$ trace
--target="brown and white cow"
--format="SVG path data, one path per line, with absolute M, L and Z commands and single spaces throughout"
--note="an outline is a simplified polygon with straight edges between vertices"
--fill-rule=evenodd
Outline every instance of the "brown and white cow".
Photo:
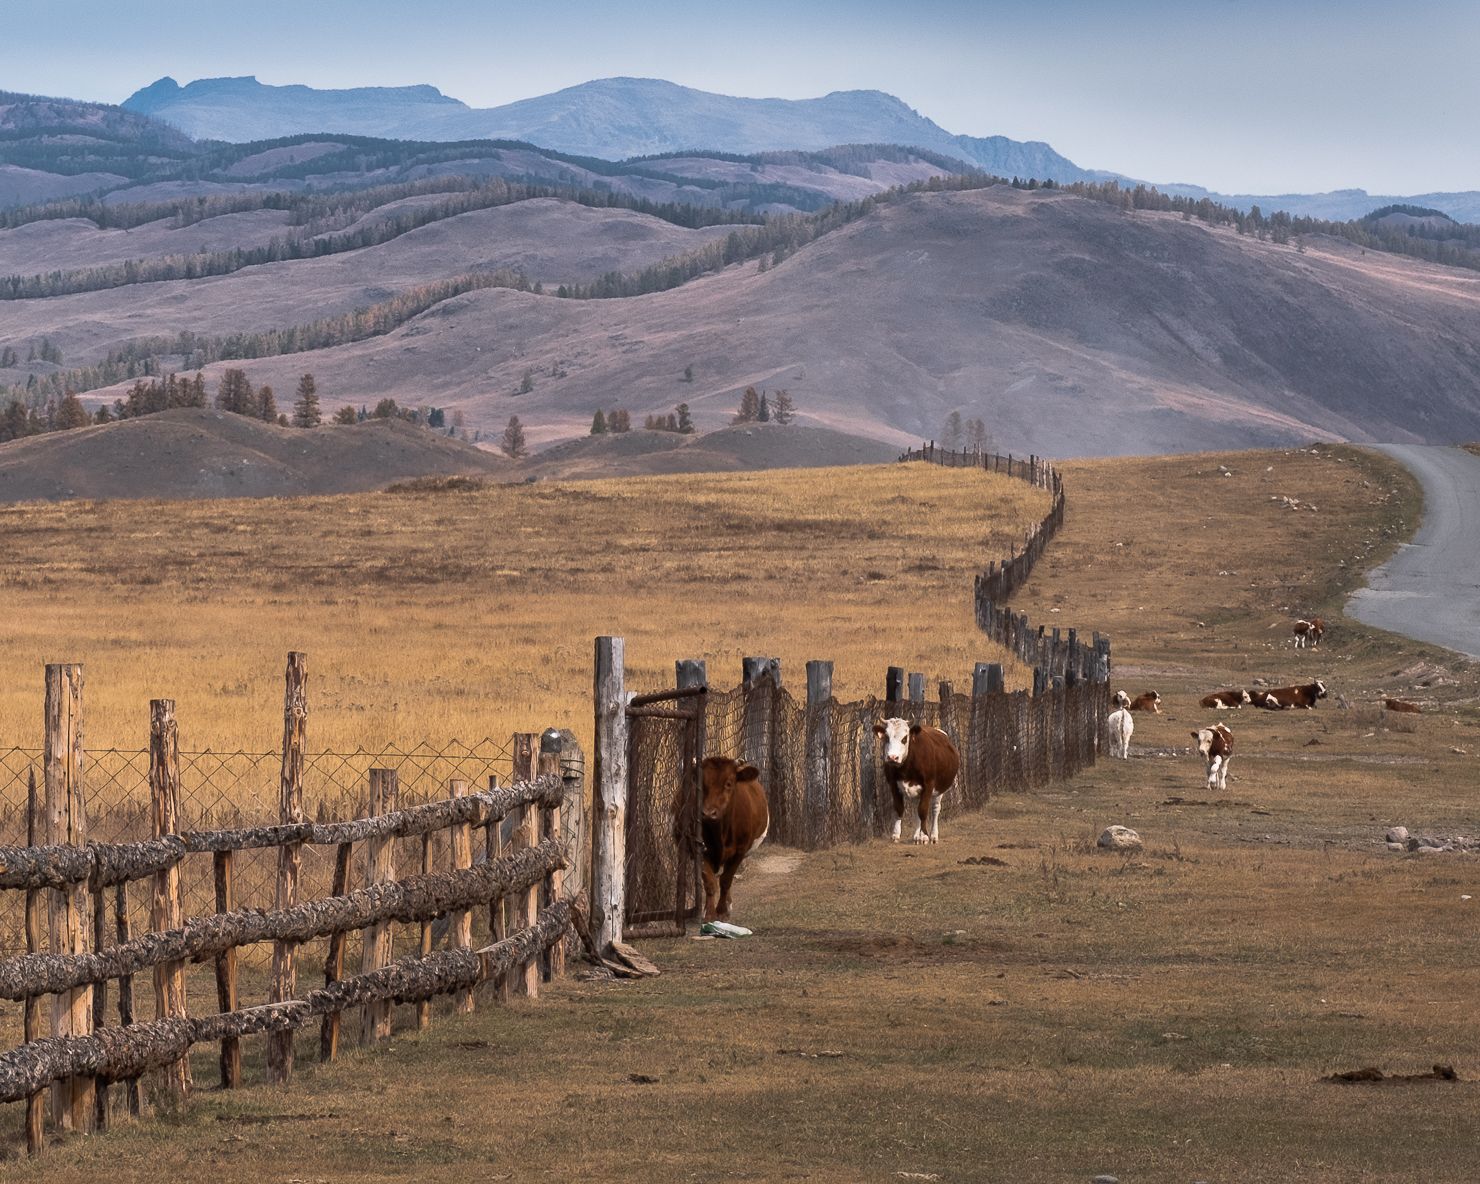
M 1409 701 L 1389 697 L 1384 699 L 1384 705 L 1387 710 L 1399 713 L 1421 713 L 1422 709 L 1419 704 Z
M 891 789 L 896 817 L 891 836 L 894 842 L 899 842 L 906 798 L 917 801 L 919 822 L 912 841 L 916 843 L 939 843 L 938 824 L 942 795 L 953 786 L 960 767 L 959 752 L 949 736 L 939 728 L 915 724 L 901 718 L 890 718 L 874 724 L 874 733 L 884 739 L 883 763 L 886 779 Z
M 1210 694 L 1200 699 L 1200 707 L 1207 709 L 1239 709 L 1244 705 L 1253 701 L 1251 694 L 1248 690 L 1240 689 L 1233 689 Z
M 1161 713 L 1161 700 L 1158 692 L 1154 690 L 1147 690 L 1129 701 L 1128 710 L 1135 712 L 1146 712 Z
M 1231 730 L 1222 724 L 1216 724 L 1190 733 L 1198 745 L 1198 751 L 1206 761 L 1206 789 L 1225 791 L 1229 764 L 1233 751 L 1233 736 Z
M 1324 632 L 1324 623 L 1321 618 L 1316 617 L 1309 620 L 1301 619 L 1294 622 L 1293 631 L 1296 648 L 1304 648 L 1308 645 L 1312 648 L 1317 648 Z
M 1309 684 L 1261 690 L 1253 693 L 1254 704 L 1272 710 L 1296 709 L 1294 708 L 1313 709 L 1319 699 L 1328 697 L 1328 692 L 1323 682 L 1318 679 Z
M 705 894 L 704 920 L 727 919 L 730 915 L 732 883 L 739 868 L 748 854 L 760 845 L 768 832 L 769 818 L 766 794 L 756 767 L 725 757 L 709 756 L 702 762 L 703 796 L 700 821 L 703 846 L 703 878 Z

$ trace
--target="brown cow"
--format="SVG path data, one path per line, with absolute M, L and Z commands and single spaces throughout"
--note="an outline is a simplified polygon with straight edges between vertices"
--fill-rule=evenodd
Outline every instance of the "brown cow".
M 893 797 L 896 816 L 891 840 L 899 842 L 906 797 L 917 799 L 919 821 L 912 841 L 916 843 L 939 843 L 938 822 L 942 795 L 953 786 L 960 766 L 959 753 L 947 734 L 938 728 L 919 725 L 900 718 L 891 718 L 874 724 L 874 732 L 884 738 L 884 769 Z
M 1243 705 L 1254 701 L 1249 691 L 1239 689 L 1211 693 L 1200 700 L 1200 707 L 1207 709 L 1240 709 Z
M 1399 713 L 1421 713 L 1422 709 L 1419 704 L 1389 697 L 1384 699 L 1384 705 L 1387 710 Z
M 1252 692 L 1254 703 L 1258 706 L 1274 710 L 1292 709 L 1296 708 L 1313 709 L 1319 699 L 1328 697 L 1328 692 L 1323 682 L 1318 679 L 1311 683 L 1297 686 L 1274 688 Z
M 1206 761 L 1206 789 L 1224 791 L 1233 748 L 1233 736 L 1231 730 L 1221 723 L 1190 733 L 1197 742 L 1199 751 Z
M 1154 690 L 1147 690 L 1130 701 L 1128 709 L 1133 712 L 1141 712 L 1148 711 L 1160 714 L 1161 708 L 1161 700 L 1158 692 Z
M 762 843 L 768 833 L 769 817 L 766 795 L 757 768 L 730 758 L 709 756 L 702 763 L 703 791 L 701 830 L 703 841 L 703 878 L 705 893 L 704 920 L 723 920 L 729 918 L 731 885 L 739 868 L 747 855 Z
M 1304 648 L 1308 645 L 1312 648 L 1317 648 L 1324 633 L 1324 621 L 1318 617 L 1308 620 L 1302 619 L 1296 621 L 1293 627 L 1296 648 Z

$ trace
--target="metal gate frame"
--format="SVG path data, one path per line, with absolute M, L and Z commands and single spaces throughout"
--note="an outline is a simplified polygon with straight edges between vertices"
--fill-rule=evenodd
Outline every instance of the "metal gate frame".
M 626 911 L 624 932 L 686 933 L 688 920 L 702 915 L 703 901 L 702 779 L 701 768 L 705 753 L 705 719 L 708 689 L 707 684 L 661 691 L 632 697 L 625 706 L 628 721 L 627 760 L 629 802 L 643 780 L 638 769 L 637 729 L 629 726 L 633 719 L 671 720 L 685 723 L 678 770 L 679 792 L 687 808 L 675 818 L 673 836 L 679 851 L 673 907 L 642 912 Z M 634 814 L 629 810 L 629 861 L 632 855 L 630 820 Z

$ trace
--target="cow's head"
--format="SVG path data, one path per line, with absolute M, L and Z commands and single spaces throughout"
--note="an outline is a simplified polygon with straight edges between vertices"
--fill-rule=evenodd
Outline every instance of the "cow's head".
M 1243 688 L 1239 693 L 1243 704 L 1251 704 L 1253 700 L 1248 690 Z
M 1322 681 L 1318 679 L 1312 683 L 1315 690 L 1315 697 L 1319 699 L 1328 697 L 1328 692 L 1326 687 Z
M 1204 758 L 1208 757 L 1215 733 L 1214 728 L 1205 728 L 1190 732 L 1192 737 L 1197 742 L 1199 752 Z
M 876 735 L 884 738 L 884 747 L 883 758 L 886 764 L 895 766 L 902 765 L 907 758 L 911 739 L 921 731 L 920 726 L 899 718 L 891 718 L 876 723 L 873 729 Z
M 1116 707 L 1128 707 L 1131 701 L 1129 696 L 1124 690 L 1118 690 L 1113 695 L 1112 700 Z
M 707 820 L 716 821 L 723 817 L 730 808 L 738 782 L 759 779 L 759 771 L 753 766 L 730 758 L 710 756 L 705 758 L 702 768 L 703 780 L 702 817 Z

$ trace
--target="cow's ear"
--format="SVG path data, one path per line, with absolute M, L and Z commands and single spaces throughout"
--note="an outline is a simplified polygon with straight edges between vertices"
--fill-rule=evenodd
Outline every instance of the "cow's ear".
M 919 735 L 922 729 L 920 724 L 913 724 L 910 729 L 910 733 L 911 737 Z
M 736 775 L 737 781 L 744 781 L 759 780 L 760 775 L 759 771 L 754 765 L 748 764 L 743 764 L 738 769 Z
M 1189 734 L 1195 739 L 1200 739 L 1200 733 L 1194 731 Z
M 886 728 L 882 722 L 876 722 L 873 726 L 873 732 L 879 736 L 884 736 L 886 733 Z

